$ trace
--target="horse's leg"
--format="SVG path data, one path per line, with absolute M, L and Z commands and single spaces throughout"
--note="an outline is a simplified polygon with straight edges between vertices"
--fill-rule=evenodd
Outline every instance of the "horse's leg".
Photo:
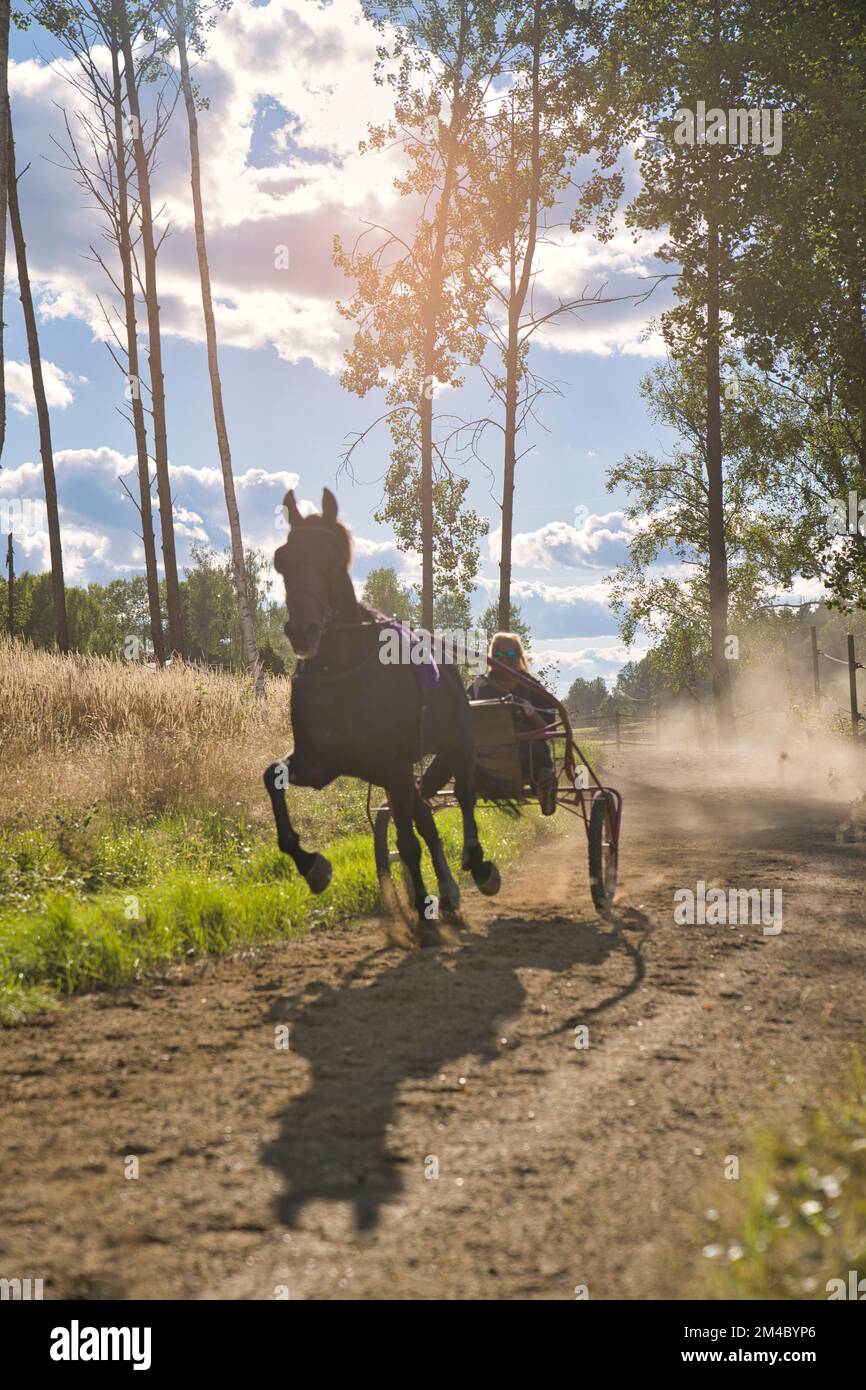
M 461 867 L 469 871 L 478 890 L 489 897 L 495 895 L 501 887 L 501 878 L 495 863 L 485 859 L 479 838 L 474 812 L 476 797 L 474 785 L 469 766 L 461 760 L 455 770 L 454 783 L 455 796 L 460 807 L 463 827 L 463 849 Z
M 279 849 L 290 857 L 313 893 L 321 893 L 331 881 L 332 865 L 322 854 L 306 851 L 301 847 L 299 837 L 292 824 L 287 809 L 285 791 L 290 783 L 301 784 L 294 775 L 293 755 L 288 755 L 269 766 L 264 774 L 264 783 L 270 799 L 276 825 Z
M 437 793 L 446 784 L 453 774 L 455 760 L 453 756 L 446 752 L 438 752 L 424 771 L 420 781 L 420 791 L 422 799 L 428 799 Z
M 416 790 L 410 768 L 408 777 L 397 784 L 386 787 L 395 827 L 398 851 L 411 879 L 415 907 L 421 929 L 421 943 L 426 945 L 424 928 L 429 926 L 428 914 L 431 902 L 426 889 L 421 871 L 422 850 L 413 829 Z
M 446 911 L 457 911 L 460 899 L 460 889 L 450 870 L 432 810 L 415 786 L 414 817 L 415 824 L 428 846 L 437 879 L 440 907 Z

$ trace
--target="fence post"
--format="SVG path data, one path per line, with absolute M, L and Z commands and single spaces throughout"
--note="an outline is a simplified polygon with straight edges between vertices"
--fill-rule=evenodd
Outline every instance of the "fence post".
M 6 560 L 8 572 L 8 634 L 10 638 L 14 636 L 14 558 L 13 535 L 11 531 L 8 535 L 8 543 Z
M 813 676 L 814 696 L 816 703 L 820 703 L 820 688 L 819 659 L 817 636 L 817 628 L 813 625 L 810 630 Z
M 620 726 L 621 716 L 618 710 L 615 713 L 615 725 L 616 745 L 618 751 L 621 747 Z
M 852 737 L 856 742 L 859 737 L 859 724 L 860 718 L 858 710 L 857 687 L 856 677 L 857 665 L 855 656 L 854 639 L 853 635 L 849 633 L 847 637 L 849 677 L 849 685 L 852 731 Z

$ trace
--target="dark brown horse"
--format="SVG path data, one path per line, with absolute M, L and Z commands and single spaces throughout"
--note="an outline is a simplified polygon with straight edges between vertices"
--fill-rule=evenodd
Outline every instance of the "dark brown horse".
M 321 515 L 303 517 L 290 490 L 284 500 L 291 531 L 273 561 L 284 580 L 288 618 L 284 629 L 300 662 L 293 678 L 291 702 L 294 750 L 268 768 L 263 777 L 274 811 L 279 848 L 289 855 L 314 894 L 325 890 L 333 872 L 324 855 L 304 850 L 288 814 L 285 792 L 289 786 L 324 788 L 339 776 L 351 776 L 385 789 L 395 824 L 399 854 L 410 875 L 419 922 L 424 923 L 429 900 L 421 872 L 421 848 L 412 827 L 416 825 L 428 846 L 437 879 L 440 909 L 456 911 L 460 890 L 450 871 L 427 798 L 437 793 L 452 776 L 463 823 L 463 863 L 482 894 L 498 893 L 501 879 L 495 864 L 484 858 L 474 815 L 477 788 L 495 798 L 497 786 L 476 769 L 474 735 L 468 700 L 456 665 L 442 665 L 437 681 L 431 668 L 383 663 L 382 631 L 393 622 L 358 602 L 350 576 L 351 544 L 348 530 L 338 521 L 336 498 L 325 488 Z M 413 767 L 423 753 L 435 755 L 417 787 Z

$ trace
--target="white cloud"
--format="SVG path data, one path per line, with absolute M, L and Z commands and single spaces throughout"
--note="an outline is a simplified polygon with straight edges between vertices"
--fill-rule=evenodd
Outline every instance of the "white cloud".
M 5 379 L 7 395 L 11 400 L 13 409 L 24 416 L 35 413 L 35 402 L 30 364 L 8 359 L 5 363 Z M 73 403 L 74 395 L 68 384 L 76 378 L 51 361 L 42 359 L 42 370 L 47 404 L 50 410 L 64 410 Z
M 517 600 L 539 599 L 547 604 L 557 604 L 570 605 L 586 602 L 606 607 L 610 604 L 609 586 L 601 582 L 584 584 L 565 585 L 549 584 L 542 581 L 529 581 L 517 580 L 512 583 L 512 595 Z
M 638 528 L 622 511 L 615 510 L 603 515 L 589 514 L 578 527 L 562 521 L 551 521 L 533 532 L 516 533 L 512 549 L 513 563 L 519 567 L 533 569 L 553 569 L 583 567 L 607 569 L 626 560 L 629 543 Z M 501 527 L 488 537 L 489 556 L 493 560 L 498 559 L 501 537 Z
M 296 488 L 301 476 L 297 473 L 285 470 L 272 472 L 259 468 L 251 468 L 244 473 L 236 476 L 235 481 L 236 487 L 240 489 L 267 486 L 279 486 L 286 490 Z
M 203 520 L 197 513 L 181 505 L 173 505 L 174 527 L 176 534 L 184 536 L 188 539 L 207 543 L 209 539 L 208 533 L 204 528 Z
M 391 116 L 392 93 L 371 80 L 380 38 L 356 0 L 336 0 L 315 7 L 306 0 L 270 0 L 267 5 L 237 5 L 221 15 L 196 70 L 196 81 L 210 104 L 200 117 L 202 175 L 216 318 L 222 346 L 250 349 L 273 348 L 286 363 L 307 359 L 331 375 L 339 370 L 352 329 L 337 313 L 335 300 L 348 297 L 352 286 L 332 264 L 334 234 L 351 247 L 367 222 L 405 233 L 418 210 L 393 187 L 403 161 L 397 145 L 359 153 L 368 126 Z M 102 237 L 99 215 L 73 194 L 73 178 L 37 157 L 49 148 L 50 137 L 65 138 L 58 108 L 76 106 L 67 79 L 74 65 L 61 57 L 48 64 L 32 60 L 10 64 L 20 158 L 32 160 L 27 189 L 31 272 L 43 319 L 83 319 L 99 341 L 109 333 L 95 296 L 111 294 L 101 269 L 80 254 Z M 532 295 L 538 314 L 587 290 L 613 295 L 640 290 L 658 268 L 655 256 L 664 233 L 644 233 L 636 244 L 621 218 L 609 243 L 602 244 L 588 230 L 575 237 L 561 228 L 552 230 L 541 247 Z M 180 110 L 161 143 L 153 197 L 173 232 L 161 249 L 159 266 L 162 331 L 198 344 L 204 337 L 194 245 L 185 120 Z M 663 356 L 658 336 L 642 339 L 649 314 L 664 308 L 666 286 L 646 304 L 622 303 L 587 309 L 543 328 L 537 340 L 559 351 Z M 58 179 L 69 180 L 62 239 L 55 234 Z M 269 139 L 263 136 L 265 111 L 274 112 Z M 288 268 L 276 252 L 288 249 Z
M 533 652 L 536 657 L 544 657 L 545 661 L 555 661 L 562 669 L 575 675 L 587 673 L 599 674 L 598 668 L 603 665 L 618 669 L 626 662 L 640 660 L 650 648 L 648 644 L 636 643 L 629 648 L 616 636 L 603 635 L 592 639 L 580 638 L 572 639 L 554 638 L 533 641 Z
M 82 577 L 92 566 L 109 563 L 112 571 L 130 568 L 110 560 L 111 539 L 107 534 L 86 526 L 61 518 L 64 578 L 67 583 L 74 582 Z M 47 528 L 16 536 L 16 548 L 26 559 L 18 567 L 36 571 L 47 571 L 50 567 L 50 548 Z

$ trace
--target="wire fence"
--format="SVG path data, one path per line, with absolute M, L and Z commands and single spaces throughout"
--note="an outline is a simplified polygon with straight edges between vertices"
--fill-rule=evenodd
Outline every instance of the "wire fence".
M 857 672 L 866 668 L 856 657 L 854 634 L 847 634 L 847 655 L 840 658 L 822 650 L 818 645 L 817 629 L 814 625 L 809 628 L 809 641 L 812 675 L 812 689 L 807 698 L 815 709 L 824 710 L 831 704 L 850 724 L 850 736 L 860 746 L 865 735 L 862 728 L 866 718 L 859 710 Z M 616 691 L 614 699 L 642 709 L 619 709 L 603 713 L 595 712 L 584 719 L 577 714 L 572 715 L 572 725 L 577 735 L 615 746 L 661 744 L 664 740 L 664 725 L 669 707 L 662 706 L 655 697 L 634 697 L 623 691 Z M 849 702 L 846 708 L 822 690 L 820 660 L 847 667 L 849 674 Z M 689 690 L 693 711 L 695 738 L 702 743 L 706 736 L 703 716 L 712 714 L 713 700 Z M 790 708 L 772 709 L 762 705 L 744 712 L 734 711 L 734 719 L 738 722 L 759 716 L 790 718 Z

